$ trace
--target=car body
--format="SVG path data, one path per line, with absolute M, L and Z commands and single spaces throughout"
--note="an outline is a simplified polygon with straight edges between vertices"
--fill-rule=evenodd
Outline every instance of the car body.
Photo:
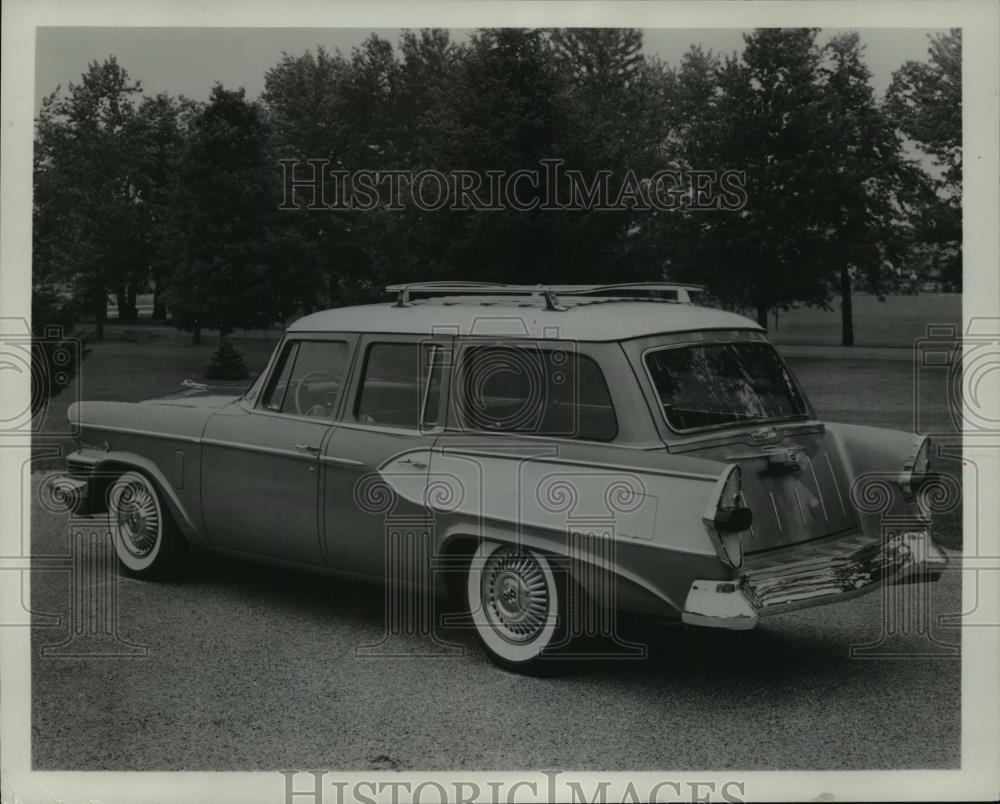
M 196 386 L 146 403 L 80 402 L 68 414 L 80 427 L 80 442 L 57 486 L 82 514 L 110 514 L 110 526 L 124 570 L 142 578 L 166 575 L 188 541 L 229 556 L 439 589 L 456 578 L 486 651 L 501 666 L 533 672 L 572 641 L 575 600 L 600 611 L 625 612 L 699 626 L 746 630 L 771 614 L 840 601 L 890 582 L 935 580 L 948 559 L 933 543 L 920 491 L 930 475 L 928 439 L 912 434 L 819 420 L 791 373 L 757 324 L 730 312 L 694 306 L 673 285 L 523 287 L 472 283 L 423 283 L 392 287 L 396 302 L 327 310 L 303 317 L 288 328 L 261 375 L 239 396 Z

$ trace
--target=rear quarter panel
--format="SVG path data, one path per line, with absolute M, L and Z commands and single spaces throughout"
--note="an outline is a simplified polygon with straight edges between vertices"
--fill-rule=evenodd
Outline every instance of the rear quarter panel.
M 665 450 L 641 450 L 601 444 L 484 435 L 444 436 L 431 453 L 426 500 L 435 517 L 435 531 L 445 553 L 451 539 L 467 537 L 513 542 L 560 557 L 588 593 L 615 608 L 632 609 L 666 617 L 677 616 L 693 578 L 731 578 L 715 551 L 702 518 L 723 466 L 715 462 L 667 454 Z

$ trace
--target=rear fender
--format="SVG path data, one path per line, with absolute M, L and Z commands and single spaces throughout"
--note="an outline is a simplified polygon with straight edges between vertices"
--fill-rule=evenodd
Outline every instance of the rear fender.
M 878 529 L 882 518 L 887 515 L 901 515 L 926 518 L 914 503 L 913 496 L 904 483 L 904 465 L 916 455 L 926 436 L 888 429 L 828 422 L 827 428 L 832 434 L 839 448 L 850 486 L 849 498 L 859 515 L 864 530 Z

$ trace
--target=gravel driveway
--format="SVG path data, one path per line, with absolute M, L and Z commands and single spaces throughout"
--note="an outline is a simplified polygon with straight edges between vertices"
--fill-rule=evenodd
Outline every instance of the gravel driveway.
M 947 654 L 960 638 L 957 629 L 932 628 L 934 642 L 918 629 L 885 642 L 890 658 L 851 658 L 851 647 L 879 641 L 884 603 L 879 592 L 839 605 L 775 617 L 748 633 L 708 633 L 648 626 L 628 636 L 650 642 L 645 660 L 579 662 L 560 678 L 537 679 L 508 674 L 490 664 L 465 630 L 446 633 L 460 648 L 455 656 L 430 658 L 358 658 L 356 647 L 378 643 L 383 631 L 383 589 L 192 554 L 183 578 L 170 584 L 151 584 L 110 576 L 93 594 L 117 590 L 117 635 L 121 652 L 145 647 L 145 657 L 68 658 L 41 655 L 42 649 L 65 641 L 70 632 L 70 592 L 67 572 L 35 572 L 32 576 L 33 611 L 61 615 L 62 623 L 33 632 L 32 703 L 33 764 L 36 769 L 136 770 L 369 769 L 870 769 L 958 767 L 960 759 L 960 660 L 944 655 L 920 658 L 919 653 Z M 67 554 L 68 518 L 35 510 L 33 517 L 34 554 Z M 960 574 L 954 571 L 927 589 L 927 617 L 960 611 Z M 421 649 L 425 643 L 411 639 L 404 647 Z

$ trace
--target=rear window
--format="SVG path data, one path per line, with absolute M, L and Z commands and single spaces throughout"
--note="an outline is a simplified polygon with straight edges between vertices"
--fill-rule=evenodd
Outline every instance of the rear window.
M 772 345 L 760 342 L 713 343 L 656 349 L 646 353 L 644 359 L 668 424 L 677 432 L 751 422 L 801 417 L 809 414 L 804 400 Z

